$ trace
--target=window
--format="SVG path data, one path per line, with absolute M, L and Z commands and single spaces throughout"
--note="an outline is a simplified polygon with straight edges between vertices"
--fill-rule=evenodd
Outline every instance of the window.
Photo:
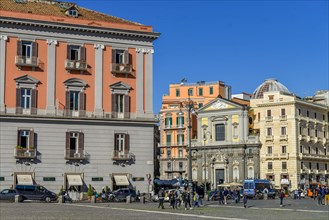
M 188 89 L 188 94 L 189 96 L 193 96 L 193 89 L 191 88 Z
M 31 147 L 31 149 L 34 148 L 34 134 L 33 130 L 18 130 L 18 135 L 17 146 L 20 146 L 21 148 L 25 148 L 29 150 Z
M 315 133 L 315 137 L 318 137 L 318 130 L 316 128 Z
M 267 154 L 271 155 L 272 153 L 272 146 L 268 146 L 267 149 Z
M 239 179 L 239 171 L 238 167 L 234 167 L 233 170 L 233 179 L 234 181 L 238 181 Z
M 68 45 L 67 50 L 67 60 L 72 61 L 85 61 L 85 47 L 76 45 Z
M 319 163 L 316 164 L 316 169 L 319 170 Z
M 267 128 L 267 136 L 272 136 L 272 128 Z
M 249 167 L 248 170 L 248 178 L 250 179 L 254 179 L 255 178 L 254 175 L 254 167 Z
M 303 153 L 303 146 L 300 146 L 300 153 Z
M 73 9 L 72 9 L 70 10 L 69 11 L 69 15 L 73 17 L 77 17 L 78 15 L 78 14 L 77 10 Z
M 199 88 L 199 96 L 203 96 L 203 88 Z
M 281 116 L 285 116 L 286 114 L 286 113 L 285 109 L 281 109 Z
M 301 116 L 301 112 L 302 113 L 300 108 L 299 110 L 298 108 L 298 115 Z
M 258 113 L 258 121 L 260 121 L 260 113 Z
M 183 162 L 179 162 L 179 170 L 182 170 L 183 168 Z
M 183 148 L 181 147 L 179 147 L 178 152 L 178 157 L 181 158 L 183 157 Z
M 282 170 L 286 170 L 287 168 L 287 162 L 282 162 Z
M 31 107 L 31 89 L 25 88 L 21 88 L 21 103 L 20 107 L 22 107 L 24 109 L 30 109 Z
M 307 111 L 307 117 L 309 117 L 309 111 Z
M 323 121 L 325 121 L 325 115 L 323 115 Z
M 73 159 L 75 158 L 80 159 L 83 157 L 84 143 L 84 135 L 82 132 L 70 131 L 71 132 L 66 132 L 66 159 Z
M 270 117 L 271 117 L 271 110 L 267 110 L 267 116 Z
M 171 146 L 171 134 L 167 134 L 166 137 L 166 142 L 167 140 L 166 144 L 167 142 L 167 146 Z
M 17 43 L 17 48 L 16 65 L 20 67 L 19 68 L 22 66 L 30 66 L 34 67 L 37 66 L 38 62 L 37 57 L 37 44 L 36 42 L 28 41 L 24 41 L 18 40 Z
M 166 116 L 165 121 L 165 127 L 167 128 L 171 128 L 172 126 L 172 117 L 170 116 Z
M 120 157 L 127 157 L 129 153 L 130 149 L 129 138 L 129 134 L 123 133 L 116 133 L 114 139 L 115 144 L 114 149 L 115 155 L 118 155 Z
M 32 42 L 26 41 L 22 41 L 22 56 L 26 57 L 27 58 L 31 58 L 32 56 Z
M 238 138 L 238 125 L 234 125 L 233 128 L 233 138 L 236 138 L 234 139 Z
M 281 127 L 281 135 L 286 135 L 286 127 Z
M 274 96 L 273 95 L 269 95 L 268 97 L 270 101 L 273 101 L 274 100 Z
M 215 140 L 218 141 L 224 141 L 225 139 L 225 125 L 223 124 L 216 124 L 215 127 Z
M 171 170 L 172 166 L 171 162 L 167 162 L 167 169 L 170 170 Z
M 119 93 L 115 93 L 113 94 L 112 95 L 112 117 L 119 118 L 129 118 L 130 116 L 130 96 L 126 94 Z
M 302 132 L 302 127 L 299 127 L 299 133 L 301 136 Z
M 317 113 L 315 111 L 314 116 L 315 120 L 317 117 Z
M 282 154 L 286 154 L 287 153 L 287 149 L 286 146 L 281 146 L 281 150 Z
M 68 116 L 84 116 L 85 114 L 85 88 L 87 85 L 83 80 L 74 78 L 73 78 L 66 80 L 64 83 L 67 88 L 66 95 L 66 103 L 65 110 L 66 110 L 65 114 Z
M 301 169 L 304 169 L 304 164 L 305 163 L 301 162 Z
M 180 145 L 184 145 L 184 134 L 178 134 L 177 137 L 177 141 L 178 143 L 176 144 Z
M 180 89 L 176 89 L 176 97 L 180 97 Z
M 313 163 L 309 162 L 309 169 L 312 169 L 312 164 Z
M 77 91 L 70 91 L 70 102 L 69 109 L 72 110 L 77 111 L 79 108 L 79 92 Z
M 179 116 L 179 114 L 176 118 L 176 123 L 177 127 L 184 127 L 184 116 Z
M 326 162 L 325 165 L 325 170 L 328 170 L 328 167 Z
M 324 155 L 327 155 L 327 149 L 324 149 Z
M 129 51 L 125 50 L 116 49 L 114 54 L 114 63 L 119 64 L 124 64 L 129 62 L 127 62 L 128 60 L 127 61 L 128 57 L 128 52 Z
M 166 153 L 167 151 L 167 157 L 170 158 L 171 158 L 172 153 L 171 155 L 172 152 L 171 149 L 167 149 Z
M 268 162 L 268 170 L 272 170 L 273 169 L 272 162 Z
M 308 147 L 308 154 L 311 154 L 311 147 Z
M 310 128 L 307 128 L 307 135 L 310 136 Z
M 209 94 L 212 95 L 213 93 L 213 87 L 209 87 Z
M 318 155 L 319 151 L 317 147 L 315 150 L 316 151 L 316 155 Z

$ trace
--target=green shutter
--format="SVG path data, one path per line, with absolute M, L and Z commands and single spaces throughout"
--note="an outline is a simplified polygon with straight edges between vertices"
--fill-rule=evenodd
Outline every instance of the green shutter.
M 176 117 L 176 124 L 178 128 L 179 121 L 179 117 Z
M 166 127 L 168 123 L 167 122 L 167 118 L 165 118 L 165 125 Z
M 172 124 L 172 118 L 169 118 L 170 123 L 170 127 Z
M 183 146 L 185 142 L 184 139 L 184 133 L 182 136 L 182 140 Z
M 182 117 L 182 125 L 184 125 L 184 117 Z

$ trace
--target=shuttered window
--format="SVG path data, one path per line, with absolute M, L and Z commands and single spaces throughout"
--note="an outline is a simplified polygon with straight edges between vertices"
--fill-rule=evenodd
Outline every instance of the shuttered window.
M 66 132 L 66 157 L 69 158 L 79 158 L 83 157 L 84 147 L 84 134 L 83 132 L 69 131 L 71 132 Z
M 17 135 L 17 146 L 19 146 L 23 148 L 34 148 L 34 131 L 32 130 L 18 130 Z
M 118 152 L 128 153 L 130 150 L 130 141 L 129 134 L 121 133 L 116 133 L 114 136 L 114 141 L 115 145 L 114 146 L 114 150 Z
M 73 45 L 68 45 L 67 48 L 67 59 L 70 60 L 76 60 L 85 61 L 86 59 L 86 51 L 85 47 L 81 46 Z
M 30 110 L 28 113 L 32 114 L 36 114 L 37 112 L 37 91 L 36 89 L 26 88 L 16 88 L 16 112 L 17 114 L 21 114 L 24 112 L 25 115 L 27 112 L 27 111 L 24 110 Z

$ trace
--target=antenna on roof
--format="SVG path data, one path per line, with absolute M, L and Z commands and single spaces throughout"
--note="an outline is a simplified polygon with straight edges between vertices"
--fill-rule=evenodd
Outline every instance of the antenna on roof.
M 183 85 L 184 85 L 185 82 L 186 84 L 187 80 L 188 79 L 184 78 L 182 79 L 180 84 Z

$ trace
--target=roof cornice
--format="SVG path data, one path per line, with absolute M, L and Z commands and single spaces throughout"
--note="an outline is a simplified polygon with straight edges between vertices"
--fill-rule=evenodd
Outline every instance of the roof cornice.
M 111 35 L 120 36 L 141 38 L 153 40 L 157 39 L 160 35 L 160 33 L 154 32 L 149 32 L 137 31 L 118 29 L 113 28 L 95 27 L 84 25 L 69 24 L 65 24 L 58 22 L 43 21 L 35 20 L 24 19 L 0 16 L 0 24 L 8 24 L 28 26 L 33 27 L 50 28 L 60 30 L 69 30 L 90 33 L 111 34 Z

